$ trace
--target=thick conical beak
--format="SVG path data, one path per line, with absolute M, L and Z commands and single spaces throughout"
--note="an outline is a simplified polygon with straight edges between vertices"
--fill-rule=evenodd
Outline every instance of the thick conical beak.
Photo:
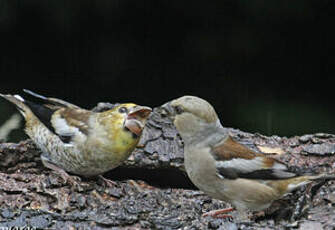
M 147 119 L 150 114 L 152 110 L 150 107 L 144 106 L 136 106 L 134 107 L 130 110 L 128 114 L 128 119 L 130 116 L 130 118 L 134 117 L 138 119 Z
M 175 111 L 171 105 L 171 102 L 168 102 L 163 105 L 159 107 L 159 113 L 163 116 L 167 117 L 173 121 L 176 114 L 175 115 Z
M 144 106 L 134 106 L 129 112 L 125 121 L 125 127 L 127 128 L 133 133 L 137 136 L 140 136 L 145 125 L 146 121 L 150 114 L 152 110 L 150 107 Z

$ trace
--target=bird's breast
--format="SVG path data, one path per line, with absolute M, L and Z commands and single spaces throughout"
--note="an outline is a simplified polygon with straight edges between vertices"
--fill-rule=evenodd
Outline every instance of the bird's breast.
M 218 187 L 221 185 L 217 183 L 219 178 L 218 177 L 216 171 L 214 158 L 209 154 L 209 148 L 187 148 L 186 146 L 184 154 L 184 161 L 186 170 L 188 175 L 190 179 L 198 188 L 206 193 L 212 197 L 220 199 L 221 198 L 216 196 L 219 194 L 218 191 L 223 189 Z
M 131 133 L 121 129 L 119 129 L 103 136 L 99 136 L 93 135 L 88 139 L 85 147 L 86 151 L 85 156 L 87 159 L 85 160 L 95 161 L 99 161 L 99 163 L 109 165 L 112 167 L 116 167 L 114 164 L 121 162 L 129 157 L 129 156 L 136 146 L 139 140 L 138 138 L 134 138 Z

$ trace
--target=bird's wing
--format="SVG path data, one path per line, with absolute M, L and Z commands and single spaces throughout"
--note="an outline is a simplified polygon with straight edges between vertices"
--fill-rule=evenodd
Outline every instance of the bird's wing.
M 218 171 L 218 175 L 225 178 L 234 179 L 238 178 L 259 179 L 267 180 L 268 179 L 281 179 L 295 177 L 296 175 L 295 173 L 289 172 L 287 166 L 283 163 L 275 159 L 254 151 L 239 143 L 234 140 L 229 136 L 227 138 L 212 148 L 211 152 L 216 161 L 216 167 Z
M 61 140 L 65 143 L 69 143 L 75 135 L 88 135 L 88 121 L 89 117 L 92 112 L 81 108 L 77 106 L 62 100 L 54 98 L 48 98 L 38 94 L 32 92 L 28 90 L 23 90 L 27 93 L 44 102 L 41 104 L 27 100 L 22 101 L 25 105 L 29 107 L 32 112 L 50 131 L 59 136 Z
M 47 97 L 44 96 L 31 91 L 26 89 L 23 90 L 23 91 L 28 94 L 43 101 L 46 104 L 44 105 L 52 108 L 57 107 L 65 107 L 69 108 L 80 109 L 80 107 L 78 106 L 63 100 L 55 98 Z
M 89 118 L 92 112 L 87 110 L 81 109 L 66 108 L 62 108 L 56 111 L 55 111 L 51 118 L 50 122 L 56 133 L 61 138 L 64 143 L 69 143 L 74 136 L 87 136 L 89 131 Z

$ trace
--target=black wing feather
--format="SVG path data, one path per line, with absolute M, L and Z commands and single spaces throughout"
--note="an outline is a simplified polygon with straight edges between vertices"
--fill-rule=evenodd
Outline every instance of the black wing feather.
M 292 172 L 282 170 L 272 169 L 264 169 L 256 170 L 252 172 L 242 172 L 236 169 L 232 168 L 217 168 L 219 175 L 223 176 L 224 178 L 233 179 L 241 178 L 250 179 L 271 180 L 276 180 L 290 178 L 298 176 L 298 175 Z
M 57 109 L 52 109 L 52 108 L 29 101 L 25 100 L 24 102 L 30 109 L 35 116 L 48 128 L 51 132 L 59 137 L 63 143 L 70 143 L 72 139 L 72 136 L 59 135 L 55 130 L 51 123 L 51 120 L 52 116 L 56 110 Z
M 25 99 L 24 103 L 30 108 L 33 113 L 51 132 L 59 137 L 63 143 L 70 143 L 72 139 L 72 136 L 59 135 L 54 128 L 51 123 L 52 116 L 57 109 L 70 106 L 72 107 L 76 107 L 76 106 L 69 103 L 61 100 L 59 99 L 49 98 L 26 89 L 23 90 L 23 91 L 33 97 L 38 102 L 33 102 Z
M 27 100 L 25 100 L 24 103 L 30 108 L 33 113 L 48 129 L 55 134 L 56 134 L 55 130 L 52 125 L 51 122 L 51 118 L 55 110 L 52 109 L 43 105 L 38 104 Z

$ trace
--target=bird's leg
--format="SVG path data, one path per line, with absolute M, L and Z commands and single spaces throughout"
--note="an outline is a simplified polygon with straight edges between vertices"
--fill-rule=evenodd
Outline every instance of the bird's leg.
M 203 217 L 210 216 L 212 216 L 214 218 L 234 218 L 230 215 L 225 213 L 228 213 L 234 211 L 234 208 L 225 208 L 227 209 L 222 209 L 210 211 L 203 214 Z
M 79 177 L 74 176 L 70 176 L 66 171 L 59 167 L 54 164 L 51 163 L 45 160 L 41 161 L 43 162 L 44 166 L 52 170 L 61 177 L 64 181 L 64 183 L 66 183 L 68 182 L 74 186 L 79 185 L 80 179 Z
M 104 184 L 108 187 L 113 187 L 117 186 L 117 183 L 111 180 L 107 179 L 101 175 L 99 175 L 98 178 L 102 180 Z

